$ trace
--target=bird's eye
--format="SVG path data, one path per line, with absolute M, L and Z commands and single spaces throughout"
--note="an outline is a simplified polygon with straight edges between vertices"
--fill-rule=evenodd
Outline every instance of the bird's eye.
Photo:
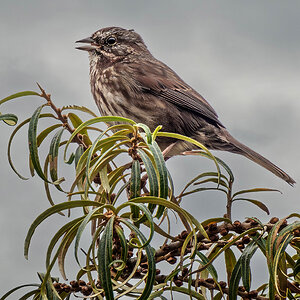
M 111 46 L 116 44 L 117 42 L 116 38 L 114 36 L 110 36 L 106 39 L 106 43 Z

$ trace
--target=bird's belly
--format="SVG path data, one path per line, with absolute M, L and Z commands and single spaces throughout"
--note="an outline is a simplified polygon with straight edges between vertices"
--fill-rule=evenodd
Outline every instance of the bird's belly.
M 106 116 L 108 115 L 125 117 L 133 120 L 136 122 L 140 122 L 152 127 L 153 123 L 153 116 L 149 115 L 150 114 L 145 114 L 145 110 L 148 111 L 146 105 L 142 107 L 135 105 L 134 101 L 132 101 L 132 98 L 125 97 L 122 93 L 113 92 L 102 87 L 101 90 L 93 91 L 93 94 L 97 105 L 100 111 L 101 115 Z

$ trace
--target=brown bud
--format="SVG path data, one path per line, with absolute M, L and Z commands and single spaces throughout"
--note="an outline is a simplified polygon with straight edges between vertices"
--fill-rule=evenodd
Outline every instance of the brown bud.
M 212 278 L 208 278 L 207 277 L 206 282 L 210 284 L 214 284 L 214 279 Z
M 256 298 L 258 294 L 258 291 L 257 290 L 253 290 L 249 292 L 250 299 L 251 298 Z
M 243 231 L 241 224 L 241 222 L 239 221 L 235 221 L 233 224 L 234 230 L 238 233 L 242 233 Z
M 242 243 L 244 244 L 248 244 L 250 241 L 249 235 L 248 237 L 247 235 L 242 238 Z
M 78 282 L 76 281 L 71 281 L 70 284 L 73 288 L 74 286 L 74 288 L 79 286 Z
M 167 262 L 171 264 L 175 264 L 177 260 L 176 258 L 171 256 L 172 257 L 167 258 Z
M 237 220 L 235 222 L 234 220 L 233 226 L 236 227 L 240 227 L 241 226 L 241 222 Z
M 245 292 L 245 288 L 243 286 L 239 286 L 238 289 L 240 292 Z
M 85 286 L 86 284 L 86 282 L 82 280 L 79 280 L 78 282 L 79 286 Z
M 228 234 L 229 230 L 226 228 L 222 228 L 219 233 L 223 236 L 226 236 Z
M 187 235 L 188 237 L 188 232 L 186 231 L 182 231 L 180 235 L 181 240 L 182 239 L 186 239 Z
M 67 293 L 69 293 L 71 291 L 71 287 L 68 285 L 66 285 L 63 287 L 63 291 Z
M 258 225 L 259 223 L 255 220 L 252 219 L 250 223 L 252 227 L 254 227 Z
M 218 228 L 216 223 L 212 223 L 214 224 L 210 224 L 208 227 L 208 231 L 211 233 L 215 233 L 218 232 Z
M 295 237 L 300 237 L 300 230 L 299 229 L 295 229 L 297 230 L 293 230 L 295 231 L 293 232 Z
M 182 286 L 183 284 L 184 283 L 180 280 L 178 279 L 174 281 L 175 285 L 178 287 Z
M 53 285 L 58 293 L 61 293 L 63 290 L 61 284 L 56 282 L 56 283 L 53 284 Z
M 182 271 L 182 276 L 185 277 L 186 276 L 188 272 L 188 268 L 186 266 Z
M 92 288 L 88 286 L 82 286 L 81 291 L 84 296 L 89 296 L 92 292 Z
M 248 235 L 249 237 L 254 236 L 256 236 L 257 232 L 255 231 L 256 232 L 252 232 L 248 233 Z
M 238 249 L 244 249 L 245 247 L 243 243 L 238 243 L 237 246 Z
M 272 217 L 269 222 L 269 223 L 274 224 L 278 222 L 279 220 L 280 219 L 276 217 Z
M 221 288 L 225 288 L 227 285 L 227 283 L 223 281 L 220 281 L 219 284 Z
M 56 282 L 54 284 L 53 282 L 53 286 L 56 288 L 54 289 L 57 289 L 61 288 L 61 284 Z

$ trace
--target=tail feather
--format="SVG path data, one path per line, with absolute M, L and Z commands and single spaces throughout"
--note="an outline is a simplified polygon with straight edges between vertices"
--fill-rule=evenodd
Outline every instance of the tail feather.
M 235 139 L 230 135 L 227 137 L 231 145 L 235 146 L 234 147 L 231 152 L 240 154 L 246 157 L 256 163 L 265 168 L 277 176 L 285 181 L 292 186 L 296 183 L 294 179 L 293 179 L 285 172 L 270 161 L 258 153 L 241 143 Z

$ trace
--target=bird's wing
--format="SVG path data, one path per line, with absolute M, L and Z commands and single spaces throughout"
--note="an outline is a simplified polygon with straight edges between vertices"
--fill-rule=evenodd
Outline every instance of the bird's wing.
M 194 113 L 198 114 L 207 119 L 214 124 L 224 127 L 218 119 L 218 115 L 208 102 L 199 94 L 189 86 L 172 70 L 168 66 L 156 60 L 154 61 L 148 61 L 141 64 L 139 61 L 139 71 L 133 75 L 141 88 L 143 92 L 152 94 L 169 102 L 181 109 L 188 110 Z

